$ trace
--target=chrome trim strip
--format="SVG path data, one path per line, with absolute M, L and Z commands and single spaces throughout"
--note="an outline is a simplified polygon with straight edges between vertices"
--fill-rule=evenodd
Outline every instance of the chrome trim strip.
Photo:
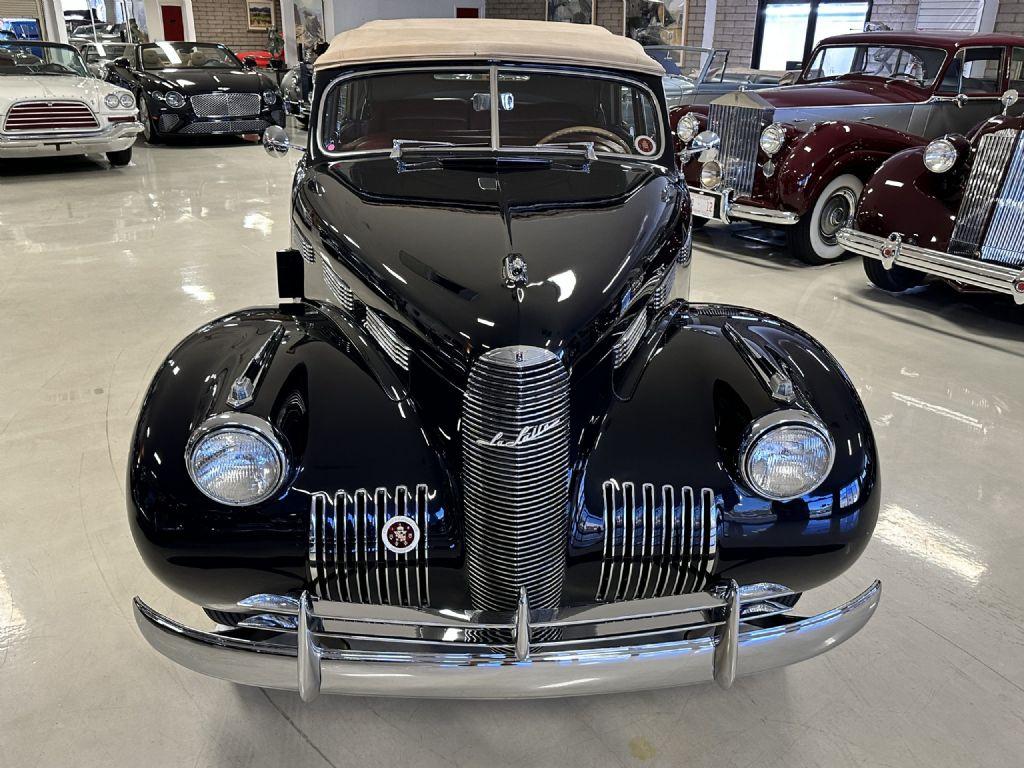
M 782 226 L 789 226 L 797 224 L 800 220 L 800 214 L 790 211 L 762 208 L 745 204 L 733 202 L 734 192 L 731 188 L 721 191 L 708 190 L 701 187 L 688 187 L 688 191 L 692 194 L 719 197 L 719 208 L 721 215 L 717 220 L 729 225 L 735 220 L 746 220 Z
M 727 678 L 730 639 L 735 638 L 735 676 L 743 676 L 808 659 L 831 649 L 853 636 L 870 620 L 880 601 L 881 585 L 878 581 L 847 603 L 812 617 L 755 628 L 740 621 L 737 632 L 723 628 L 723 619 L 712 622 L 714 637 L 704 633 L 651 642 L 625 634 L 611 639 L 619 645 L 604 647 L 535 646 L 528 658 L 520 661 L 511 646 L 476 646 L 470 653 L 451 642 L 441 652 L 422 652 L 397 644 L 392 649 L 366 650 L 352 637 L 345 647 L 326 647 L 321 634 L 308 631 L 331 603 L 312 601 L 312 612 L 307 604 L 307 632 L 319 650 L 320 692 L 398 697 L 488 699 L 549 697 L 633 691 L 711 681 L 716 678 L 715 655 L 718 648 L 718 681 Z M 182 666 L 207 675 L 247 685 L 290 690 L 299 689 L 296 635 L 286 633 L 270 640 L 251 640 L 229 634 L 196 630 L 159 614 L 137 597 L 133 601 L 134 617 L 146 641 L 157 651 Z M 710 608 L 725 609 L 726 600 L 704 593 L 694 596 Z M 733 618 L 736 610 L 719 610 L 722 618 Z M 305 693 L 312 693 L 309 677 Z M 310 662 L 315 654 L 305 651 Z M 531 620 L 531 630 L 539 625 Z
M 1010 295 L 1018 305 L 1024 304 L 1024 270 L 928 249 L 913 245 L 901 243 L 899 255 L 890 263 L 919 271 L 940 278 L 991 291 Z M 844 227 L 838 234 L 839 240 L 848 250 L 886 263 L 881 250 L 892 243 L 889 239 Z
M 792 380 L 781 364 L 750 339 L 738 333 L 730 323 L 726 322 L 722 327 L 722 333 L 733 346 L 755 374 L 766 390 L 776 401 L 790 405 L 796 401 L 796 391 Z
M 981 259 L 1024 269 L 1024 248 L 1021 244 L 1024 237 L 1024 142 L 1019 131 L 1018 136 L 1013 148 L 1013 152 L 1002 186 L 994 202 L 994 209 L 981 248 Z
M 285 334 L 284 325 L 278 325 L 272 332 L 269 337 L 261 346 L 244 370 L 234 381 L 226 399 L 227 404 L 234 408 L 239 408 L 250 404 L 254 399 L 260 383 L 271 361 Z
M 353 292 L 346 282 L 333 270 L 326 260 L 322 260 L 322 268 L 325 284 L 337 300 L 341 308 L 349 312 L 353 312 L 355 307 L 355 300 Z
M 409 371 L 409 362 L 411 347 L 403 342 L 389 324 L 380 317 L 376 311 L 366 308 L 364 327 L 368 333 L 377 343 L 393 362 L 405 371 Z
M 729 580 L 723 598 L 726 604 L 724 610 L 725 617 L 717 638 L 713 659 L 714 679 L 722 689 L 727 689 L 731 687 L 736 677 L 737 672 L 740 635 L 739 629 L 740 613 L 739 592 L 737 584 L 734 580 Z
M 647 327 L 647 316 L 646 309 L 642 309 L 637 312 L 636 316 L 613 344 L 613 368 L 619 368 L 628 360 L 640 342 Z

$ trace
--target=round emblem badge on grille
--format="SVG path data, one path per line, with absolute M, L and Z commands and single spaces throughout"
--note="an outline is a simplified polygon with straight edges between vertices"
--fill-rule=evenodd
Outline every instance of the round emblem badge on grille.
M 634 141 L 634 147 L 640 154 L 646 156 L 654 154 L 656 150 L 656 143 L 652 137 L 645 135 L 638 135 Z
M 405 554 L 415 549 L 420 539 L 420 531 L 418 525 L 412 518 L 405 516 L 396 516 L 387 520 L 383 526 L 381 536 L 382 542 L 387 549 L 397 554 Z

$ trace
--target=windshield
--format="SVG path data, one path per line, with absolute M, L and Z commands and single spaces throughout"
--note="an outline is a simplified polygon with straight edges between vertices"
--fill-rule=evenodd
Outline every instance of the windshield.
M 101 60 L 110 60 L 124 56 L 127 45 L 125 44 L 109 43 L 111 44 L 95 44 L 88 47 L 86 51 L 86 59 L 89 63 Z
M 160 41 L 156 43 L 141 46 L 141 65 L 144 70 L 179 69 L 232 69 L 241 68 L 241 64 L 231 51 L 223 46 L 210 44 Z
M 31 42 L 17 42 L 0 40 L 0 75 L 64 75 L 89 76 L 79 53 L 73 47 Z
M 520 148 L 565 145 L 582 148 L 591 143 L 597 153 L 650 156 L 659 155 L 662 147 L 660 115 L 648 90 L 625 80 L 519 70 L 474 69 L 468 70 L 402 72 L 344 79 L 328 89 L 324 99 L 319 141 L 323 150 L 332 154 L 391 149 L 397 140 L 409 146 L 482 147 Z M 492 74 L 496 71 L 498 82 L 498 109 L 491 109 Z M 492 112 L 497 112 L 497 143 L 493 139 Z
M 803 82 L 841 78 L 845 76 L 872 77 L 903 80 L 927 86 L 933 83 L 941 70 L 947 54 L 940 49 L 883 45 L 851 45 L 847 46 L 827 46 L 818 50 L 801 78 Z

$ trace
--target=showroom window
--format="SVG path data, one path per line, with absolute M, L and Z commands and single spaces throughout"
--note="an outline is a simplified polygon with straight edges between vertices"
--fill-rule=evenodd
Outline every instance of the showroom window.
M 808 2 L 794 2 L 790 0 L 760 0 L 751 65 L 755 68 L 780 71 L 801 68 L 816 44 L 822 39 L 835 35 L 862 31 L 871 11 L 871 0 L 864 2 L 852 2 L 840 0 L 812 0 Z

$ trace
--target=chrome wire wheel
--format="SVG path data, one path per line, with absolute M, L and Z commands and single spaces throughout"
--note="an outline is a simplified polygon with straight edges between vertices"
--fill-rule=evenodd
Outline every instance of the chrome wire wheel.
M 830 197 L 826 200 L 818 221 L 819 236 L 828 246 L 835 246 L 838 241 L 837 235 L 840 230 L 849 225 L 855 212 L 859 194 L 849 187 L 843 187 L 834 191 Z

